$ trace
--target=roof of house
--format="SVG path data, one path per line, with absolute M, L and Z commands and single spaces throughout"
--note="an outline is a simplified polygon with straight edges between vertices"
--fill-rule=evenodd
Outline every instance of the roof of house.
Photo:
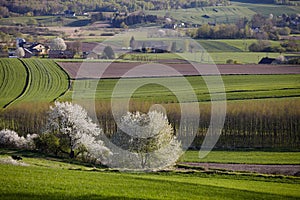
M 265 57 L 261 59 L 258 64 L 272 64 L 276 59 L 275 58 L 271 58 Z

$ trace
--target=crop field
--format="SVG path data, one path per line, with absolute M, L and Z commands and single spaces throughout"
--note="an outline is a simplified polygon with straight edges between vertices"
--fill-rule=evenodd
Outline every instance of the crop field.
M 237 100 L 256 99 L 271 98 L 294 97 L 299 97 L 300 91 L 300 75 L 295 74 L 293 75 L 230 75 L 222 76 L 224 83 L 227 99 L 228 100 Z M 177 91 L 170 91 L 166 88 L 157 84 L 148 84 L 136 90 L 132 97 L 134 100 L 149 101 L 159 103 L 177 102 L 176 97 L 173 93 L 180 93 L 184 94 L 186 92 L 186 88 L 178 86 Z M 99 82 L 95 92 L 89 87 L 97 84 L 98 80 L 76 80 L 76 88 L 78 93 L 82 95 L 82 99 L 90 99 L 94 98 L 98 100 L 108 100 L 111 98 L 113 90 L 118 80 L 114 79 L 99 80 Z M 211 100 L 208 92 L 206 84 L 201 77 L 191 77 L 186 77 L 186 78 L 194 89 L 199 102 Z M 166 84 L 178 82 L 182 78 L 174 77 L 170 77 L 168 78 L 149 78 L 149 82 L 160 82 L 162 81 Z M 133 86 L 140 83 L 144 82 L 145 78 L 141 79 L 137 78 L 125 79 L 127 87 Z M 70 90 L 67 94 L 59 99 L 64 100 L 70 100 L 74 91 Z M 211 76 L 206 79 L 212 81 L 216 78 Z
M 273 14 L 274 16 L 278 16 L 284 14 L 284 13 L 289 15 L 298 13 L 299 9 L 299 6 L 289 6 L 283 5 L 265 4 L 257 4 L 245 3 L 233 2 L 233 5 L 244 7 L 245 7 L 252 11 L 256 13 L 259 13 L 267 17 L 270 15 L 268 14 Z
M 187 199 L 225 199 L 260 199 L 296 199 L 300 197 L 299 186 L 300 182 L 299 178 L 289 177 L 234 173 L 208 173 L 197 171 L 187 173 L 174 170 L 169 172 L 143 173 L 137 173 L 113 172 L 102 169 L 96 169 L 78 164 L 73 164 L 67 161 L 54 158 L 49 158 L 33 153 L 22 153 L 24 156 L 21 162 L 11 161 L 9 155 L 13 154 L 6 151 L 1 151 L 0 160 L 0 199 L 7 199 L 102 199 Z
M 22 92 L 26 84 L 26 80 L 27 74 L 25 69 L 21 61 L 16 59 L 11 59 L 5 58 L 7 59 L 0 59 L 0 89 L 1 93 L 0 98 L 0 108 L 3 108 L 19 96 Z
M 178 21 L 183 22 L 187 22 L 193 24 L 205 24 L 209 22 L 224 23 L 235 23 L 239 19 L 245 17 L 249 19 L 255 14 L 259 13 L 265 16 L 269 16 L 271 13 L 275 16 L 281 15 L 285 13 L 289 15 L 298 13 L 299 7 L 291 6 L 280 5 L 258 4 L 243 3 L 235 2 L 231 2 L 232 4 L 231 6 L 227 6 L 207 7 L 200 8 L 182 9 L 166 11 L 147 11 L 147 13 L 156 15 L 161 16 L 165 16 L 166 12 L 172 18 Z M 202 16 L 206 15 L 206 17 Z
M 68 88 L 69 83 L 68 76 L 56 63 L 51 60 L 27 59 L 17 60 L 19 59 L 1 59 L 0 61 L 2 62 L 0 66 L 3 73 L 0 74 L 2 77 L 1 81 L 3 81 L 1 85 L 1 101 L 3 101 L 1 108 L 9 103 L 11 104 L 21 102 L 27 102 L 29 101 L 34 102 L 38 101 L 45 102 L 50 102 L 54 100 L 64 93 Z
M 199 159 L 199 151 L 187 151 L 182 157 L 180 161 L 185 162 L 201 162 L 224 163 L 234 163 L 245 164 L 243 163 L 252 164 L 279 164 L 283 165 L 290 164 L 300 164 L 300 152 L 287 152 L 265 151 L 213 151 L 208 154 L 205 158 Z

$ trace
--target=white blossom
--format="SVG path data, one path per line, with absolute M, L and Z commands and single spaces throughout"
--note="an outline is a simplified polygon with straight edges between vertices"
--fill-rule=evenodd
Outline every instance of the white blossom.
M 51 133 L 55 133 L 69 137 L 69 146 L 71 151 L 77 150 L 81 149 L 81 150 L 97 160 L 103 160 L 112 153 L 110 151 L 106 146 L 105 148 L 103 141 L 98 138 L 103 134 L 103 130 L 96 125 L 88 115 L 85 109 L 78 105 L 67 102 L 55 102 L 55 106 L 50 108 L 50 110 L 47 127 L 47 132 Z
M 27 134 L 26 138 L 22 136 L 21 137 L 14 131 L 8 129 L 4 129 L 0 131 L 0 145 L 6 147 L 12 147 L 19 148 L 32 149 L 34 148 L 34 144 L 33 139 L 37 137 L 37 135 L 35 134 L 29 135 L 31 134 Z
M 174 165 L 182 152 L 181 148 L 181 144 L 175 137 L 173 128 L 169 123 L 167 117 L 162 113 L 155 111 L 151 111 L 145 115 L 138 112 L 134 113 L 129 112 L 121 118 L 117 133 L 113 134 L 112 142 L 124 151 L 119 151 L 115 147 L 113 152 L 114 152 L 111 166 L 122 168 L 147 169 L 159 169 Z

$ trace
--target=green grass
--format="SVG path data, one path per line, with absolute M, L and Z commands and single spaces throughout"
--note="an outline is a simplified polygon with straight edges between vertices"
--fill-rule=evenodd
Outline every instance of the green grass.
M 26 84 L 26 78 L 27 76 L 26 71 L 23 65 L 19 60 L 15 59 L 3 58 L 4 59 L 0 59 L 0 89 L 1 93 L 0 98 L 0 108 L 2 108 L 10 102 L 12 101 L 20 95 Z
M 270 98 L 295 97 L 300 95 L 300 75 L 227 75 L 222 76 L 225 86 L 227 100 L 263 99 Z M 176 77 L 172 77 L 168 78 L 130 78 L 125 80 L 124 85 L 128 87 L 141 84 L 146 80 L 150 81 L 154 83 L 160 81 L 165 84 L 176 84 L 176 90 L 171 91 L 164 87 L 156 84 L 148 84 L 143 86 L 136 90 L 132 97 L 134 99 L 144 101 L 150 101 L 160 103 L 177 102 L 174 93 L 183 94 L 187 94 L 186 87 L 187 86 L 178 84 L 180 79 Z M 110 100 L 115 86 L 118 80 L 116 79 L 102 79 L 98 84 L 96 91 L 92 91 L 93 85 L 97 85 L 98 80 L 76 80 L 73 86 L 76 87 L 76 97 L 80 97 L 82 99 L 93 99 L 95 94 L 95 99 L 100 100 Z M 198 101 L 209 101 L 210 99 L 206 84 L 202 78 L 193 76 L 194 77 L 186 77 L 186 78 L 192 86 L 198 98 Z M 66 95 L 61 98 L 61 100 L 70 100 L 74 90 L 70 90 Z M 213 81 L 215 77 L 210 75 L 207 79 Z M 217 90 L 219 86 L 215 86 Z
M 209 22 L 226 23 L 234 23 L 238 20 L 244 17 L 250 19 L 254 14 L 259 13 L 265 16 L 270 16 L 268 15 L 272 13 L 275 17 L 281 15 L 285 13 L 289 15 L 298 13 L 299 7 L 292 6 L 265 4 L 254 4 L 248 3 L 230 2 L 233 4 L 229 6 L 208 7 L 185 9 L 172 10 L 168 11 L 163 10 L 155 11 L 147 11 L 148 14 L 154 14 L 163 17 L 168 13 L 171 18 L 176 20 L 176 21 L 189 23 L 192 24 L 205 24 Z M 205 18 L 201 16 L 207 15 L 211 18 Z M 212 9 L 217 9 L 218 11 L 217 13 Z
M 242 52 L 242 50 L 228 51 L 219 51 L 217 50 L 221 44 L 216 41 L 210 44 L 208 41 L 205 41 L 203 47 L 207 53 L 195 52 L 197 53 L 176 53 L 150 54 L 152 53 L 139 54 L 137 55 L 147 57 L 148 60 L 154 60 L 152 61 L 161 60 L 182 59 L 190 61 L 194 61 L 204 63 L 226 64 L 226 61 L 229 59 L 235 60 L 239 64 L 256 64 L 264 57 L 276 58 L 281 55 L 286 56 L 295 56 L 296 54 L 287 53 L 285 54 L 276 53 L 258 52 Z M 126 55 L 125 59 L 131 60 L 133 59 L 132 55 Z M 230 46 L 231 50 L 239 48 Z M 224 45 L 227 50 L 229 45 Z M 216 50 L 211 52 L 207 50 L 212 50 L 214 49 Z
M 68 88 L 68 76 L 56 63 L 51 60 L 31 59 L 22 59 L 22 61 L 27 68 L 29 72 L 29 79 L 26 90 L 22 96 L 18 98 L 17 102 L 39 101 L 43 101 L 50 102 L 57 98 L 65 92 Z
M 199 158 L 199 151 L 188 151 L 182 156 L 181 161 L 184 162 L 202 162 L 225 163 L 236 163 L 259 164 L 300 164 L 300 152 L 285 152 L 263 151 L 213 151 L 208 154 L 205 158 Z
M 1 95 L 0 99 L 1 107 L 10 103 L 9 105 L 22 102 L 50 102 L 54 100 L 64 93 L 68 88 L 69 83 L 68 79 L 68 75 L 52 60 L 31 59 L 7 59 L 3 58 L 5 59 L 0 59 L 0 76 L 2 76 L 0 82 Z
M 233 5 L 246 8 L 256 13 L 259 13 L 267 17 L 270 15 L 268 14 L 273 14 L 274 16 L 278 16 L 284 14 L 284 13 L 289 15 L 293 14 L 297 14 L 299 12 L 300 6 L 289 6 L 283 5 L 265 4 L 259 4 L 243 3 L 233 2 L 232 1 Z
M 115 172 L 104 171 L 82 166 L 71 164 L 59 159 L 55 160 L 38 155 L 25 153 L 22 161 L 30 166 L 18 166 L 6 164 L 0 164 L 0 198 L 3 199 L 295 199 L 300 198 L 300 193 L 299 189 L 300 179 L 296 178 L 279 176 L 259 176 L 250 174 L 246 175 L 237 173 L 225 174 L 209 174 L 201 172 L 188 173 L 180 172 L 135 173 Z M 0 157 L 1 162 L 8 157 L 11 153 L 2 151 Z
M 192 24 L 206 24 L 207 22 L 228 23 L 233 23 L 239 19 L 245 17 L 250 18 L 256 13 L 246 7 L 233 5 L 234 6 L 207 7 L 198 8 L 184 9 L 172 10 L 168 11 L 167 12 L 171 18 L 176 20 L 177 21 L 184 22 Z M 162 10 L 158 11 L 147 11 L 148 14 L 152 14 L 160 16 L 165 16 L 166 12 L 166 11 Z M 207 15 L 211 18 L 206 18 L 202 17 L 203 15 Z M 216 9 L 219 11 L 217 12 L 216 12 L 212 9 Z

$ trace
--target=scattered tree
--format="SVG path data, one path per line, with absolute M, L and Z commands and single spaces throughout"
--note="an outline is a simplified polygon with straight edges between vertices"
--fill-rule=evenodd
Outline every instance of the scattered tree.
M 50 108 L 51 109 L 48 120 L 46 134 L 52 134 L 59 139 L 59 149 L 61 152 L 68 153 L 70 158 L 74 158 L 80 154 L 84 155 L 87 157 L 94 158 L 98 161 L 103 162 L 105 158 L 109 156 L 110 150 L 104 146 L 103 141 L 99 139 L 103 133 L 101 129 L 88 117 L 87 113 L 81 106 L 72 104 L 67 102 L 62 103 L 58 102 L 55 102 L 55 106 Z M 57 148 L 57 139 L 50 138 L 52 147 Z
M 136 42 L 134 36 L 132 36 L 130 40 L 130 47 L 133 51 L 136 47 Z
M 61 50 L 63 51 L 67 49 L 67 46 L 62 38 L 56 37 L 58 38 L 56 38 L 52 40 L 51 41 L 50 46 L 51 50 Z
M 128 161 L 142 169 L 160 167 L 164 167 L 174 165 L 178 158 L 181 153 L 181 144 L 175 137 L 173 128 L 169 123 L 167 117 L 162 113 L 156 111 L 152 111 L 144 115 L 138 112 L 134 113 L 129 112 L 124 116 L 122 117 L 117 132 L 113 135 L 112 139 L 113 143 L 125 150 L 137 155 L 139 157 L 135 160 Z M 128 158 L 130 159 L 130 155 Z
M 16 56 L 19 58 L 23 58 L 25 56 L 25 52 L 23 48 L 22 47 L 18 47 L 16 51 Z
M 103 51 L 102 56 L 102 58 L 107 59 L 114 59 L 115 58 L 115 54 L 111 46 L 106 46 Z

